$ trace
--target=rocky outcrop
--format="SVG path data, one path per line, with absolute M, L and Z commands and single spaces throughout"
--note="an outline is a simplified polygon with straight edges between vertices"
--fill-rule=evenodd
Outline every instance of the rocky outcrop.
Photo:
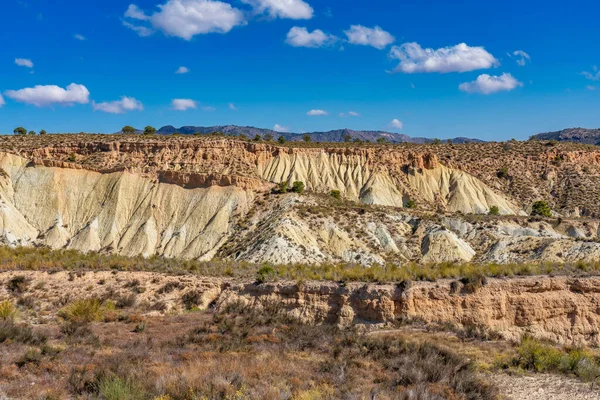
M 309 323 L 329 322 L 347 326 L 353 324 L 377 324 L 391 322 L 404 318 L 412 318 L 428 322 L 450 323 L 464 327 L 484 327 L 500 334 L 506 339 L 518 341 L 525 334 L 541 339 L 569 345 L 600 345 L 600 311 L 597 305 L 600 300 L 600 278 L 541 277 L 529 278 L 489 279 L 483 287 L 472 290 L 457 281 L 439 281 L 434 283 L 418 282 L 411 285 L 345 284 L 314 282 L 303 282 L 301 287 L 294 283 L 252 284 L 234 284 L 222 292 L 217 303 L 218 308 L 234 302 L 240 302 L 260 307 L 273 302 L 282 305 L 292 315 Z
M 461 327 L 476 327 L 489 329 L 509 340 L 518 341 L 524 334 L 566 345 L 600 345 L 600 277 L 539 277 L 488 279 L 481 287 L 464 285 L 458 281 L 445 280 L 433 282 L 405 282 L 398 284 L 373 284 L 306 281 L 300 282 L 278 282 L 259 284 L 253 282 L 183 275 L 176 276 L 149 272 L 52 272 L 14 271 L 0 273 L 0 300 L 9 299 L 19 295 L 8 291 L 6 283 L 16 276 L 23 276 L 28 280 L 27 295 L 39 299 L 39 318 L 49 317 L 66 300 L 91 297 L 124 296 L 131 293 L 131 281 L 144 288 L 136 295 L 136 305 L 147 307 L 147 313 L 155 313 L 153 304 L 160 303 L 164 312 L 174 313 L 184 311 L 183 296 L 187 293 L 194 293 L 195 305 L 203 309 L 214 306 L 218 312 L 231 304 L 240 303 L 259 308 L 275 304 L 286 313 L 309 324 L 332 323 L 342 326 L 361 325 L 380 327 L 402 320 L 416 320 L 432 323 L 452 324 Z

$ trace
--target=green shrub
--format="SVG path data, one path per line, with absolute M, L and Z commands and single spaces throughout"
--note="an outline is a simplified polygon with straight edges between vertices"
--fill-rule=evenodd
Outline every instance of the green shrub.
M 286 181 L 279 183 L 279 187 L 278 191 L 283 194 L 287 193 L 288 189 L 288 182 Z
M 279 136 L 278 141 L 278 143 L 283 144 L 287 141 L 286 140 L 285 137 L 281 136 Z
M 19 343 L 34 345 L 39 345 L 44 343 L 48 340 L 45 335 L 34 332 L 30 326 L 26 325 L 15 324 L 13 321 L 7 320 L 5 321 L 0 321 L 0 344 L 8 340 Z
M 272 266 L 268 265 L 264 265 L 264 266 L 260 268 L 257 272 L 256 281 L 260 284 L 270 281 L 271 281 L 275 278 L 277 274 L 275 270 Z
M 292 188 L 292 192 L 301 194 L 304 193 L 305 189 L 305 185 L 303 182 L 299 181 L 295 181 L 293 184 Z
M 12 278 L 8 281 L 6 286 L 8 290 L 8 291 L 19 294 L 24 293 L 29 285 L 29 283 L 30 279 L 26 278 L 25 276 L 19 275 Z
M 342 199 L 341 198 L 341 192 L 338 190 L 333 190 L 330 192 L 330 196 L 335 199 L 338 200 Z
M 414 200 L 410 199 L 406 201 L 405 208 L 412 209 L 414 209 L 416 206 L 416 202 Z
M 497 177 L 501 179 L 507 179 L 509 178 L 509 174 L 508 169 L 507 167 L 502 167 L 497 173 Z
M 5 300 L 5 301 L 0 302 L 0 320 L 5 321 L 14 321 L 17 315 L 17 310 L 13 303 L 9 300 Z
M 545 201 L 536 201 L 532 206 L 531 216 L 536 216 L 551 217 L 552 215 L 551 209 Z
M 517 349 L 517 355 L 512 364 L 525 370 L 548 373 L 554 373 L 573 374 L 585 381 L 591 381 L 600 375 L 600 365 L 597 358 L 588 352 L 579 348 L 566 349 L 561 349 L 554 346 L 529 337 L 525 337 Z
M 500 212 L 499 207 L 495 206 L 491 206 L 489 210 L 488 215 L 492 216 L 496 216 L 499 215 Z

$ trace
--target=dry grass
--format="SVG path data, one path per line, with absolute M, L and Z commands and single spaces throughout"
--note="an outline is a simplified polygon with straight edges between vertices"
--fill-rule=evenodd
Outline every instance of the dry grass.
M 255 279 L 259 282 L 281 280 L 315 280 L 373 282 L 399 282 L 411 280 L 465 279 L 465 285 L 483 277 L 501 277 L 547 275 L 567 275 L 586 276 L 597 275 L 600 270 L 600 262 L 544 263 L 480 264 L 472 263 L 453 263 L 425 264 L 413 263 L 377 265 L 367 268 L 358 264 L 340 263 L 278 265 L 258 264 L 218 260 L 205 262 L 154 257 L 148 259 L 141 257 L 130 257 L 92 253 L 81 253 L 71 250 L 55 250 L 25 247 L 13 248 L 0 245 L 0 270 L 9 271 L 46 271 L 50 273 L 63 270 L 72 271 L 73 274 L 89 271 L 143 271 L 176 274 L 191 274 L 200 276 Z M 9 291 L 21 295 L 26 292 L 29 284 L 23 276 L 17 276 L 7 283 Z M 180 287 L 178 282 L 168 282 L 159 293 L 168 293 Z M 129 285 L 134 292 L 140 289 L 140 285 Z M 125 303 L 133 299 L 116 299 Z
M 48 342 L 27 342 L 14 340 L 4 345 L 0 357 L 0 386 L 7 396 L 18 398 L 65 398 L 70 397 L 116 399 L 312 399 L 357 398 L 400 399 L 494 399 L 497 391 L 475 373 L 473 363 L 459 353 L 426 340 L 411 340 L 403 336 L 376 337 L 330 326 L 307 326 L 285 317 L 275 305 L 259 312 L 234 303 L 223 314 L 197 313 L 149 318 L 145 330 L 135 330 L 136 324 L 126 321 L 89 324 L 90 334 L 97 337 L 96 341 L 71 341 L 55 326 L 47 326 Z

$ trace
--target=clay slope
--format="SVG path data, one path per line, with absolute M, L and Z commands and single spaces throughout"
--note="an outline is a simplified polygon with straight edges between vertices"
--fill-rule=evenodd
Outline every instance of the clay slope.
M 27 166 L 27 161 L 16 156 L 2 155 L 0 161 L 4 174 L 0 179 L 0 219 L 3 241 L 11 245 L 25 245 L 40 244 L 55 248 L 69 248 L 85 252 L 103 250 L 125 255 L 161 255 L 172 257 L 211 259 L 214 251 L 231 233 L 230 226 L 237 216 L 244 214 L 252 202 L 252 193 L 234 186 L 224 187 L 214 186 L 204 189 L 185 189 L 176 185 L 158 183 L 127 172 L 104 174 L 83 170 Z

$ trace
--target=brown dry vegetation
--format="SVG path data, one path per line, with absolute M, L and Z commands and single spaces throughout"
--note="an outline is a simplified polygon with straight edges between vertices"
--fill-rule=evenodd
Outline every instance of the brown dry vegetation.
M 494 399 L 497 393 L 495 388 L 481 379 L 475 372 L 475 365 L 459 352 L 421 340 L 411 340 L 401 335 L 372 336 L 349 330 L 342 331 L 332 326 L 306 326 L 284 317 L 275 306 L 260 312 L 233 305 L 222 313 L 194 312 L 176 316 L 139 317 L 132 309 L 123 309 L 116 318 L 105 309 L 102 322 L 94 322 L 66 313 L 54 323 L 33 328 L 22 322 L 4 322 L 0 324 L 0 389 L 11 398 L 57 399 L 69 397 L 115 399 L 323 399 L 337 398 L 370 399 Z
M 161 257 L 129 257 L 96 253 L 82 253 L 72 250 L 53 250 L 46 248 L 16 247 L 0 246 L 0 271 L 45 271 L 49 272 L 64 271 L 80 272 L 85 271 L 140 271 L 165 273 L 182 275 L 189 274 L 200 276 L 248 279 L 257 279 L 262 281 L 291 280 L 299 281 L 312 280 L 319 280 L 357 282 L 399 282 L 413 280 L 462 279 L 466 282 L 475 281 L 484 277 L 501 277 L 547 275 L 561 275 L 592 276 L 600 273 L 600 262 L 548 263 L 521 263 L 507 264 L 485 263 L 455 263 L 421 264 L 415 263 L 376 265 L 366 268 L 361 265 L 349 263 L 327 263 L 316 265 L 306 264 L 284 265 L 255 264 L 251 263 L 215 260 L 206 262 L 191 260 L 169 259 Z M 28 282 L 12 282 L 11 291 L 17 291 Z M 266 265 L 273 271 L 265 275 L 260 272 Z

